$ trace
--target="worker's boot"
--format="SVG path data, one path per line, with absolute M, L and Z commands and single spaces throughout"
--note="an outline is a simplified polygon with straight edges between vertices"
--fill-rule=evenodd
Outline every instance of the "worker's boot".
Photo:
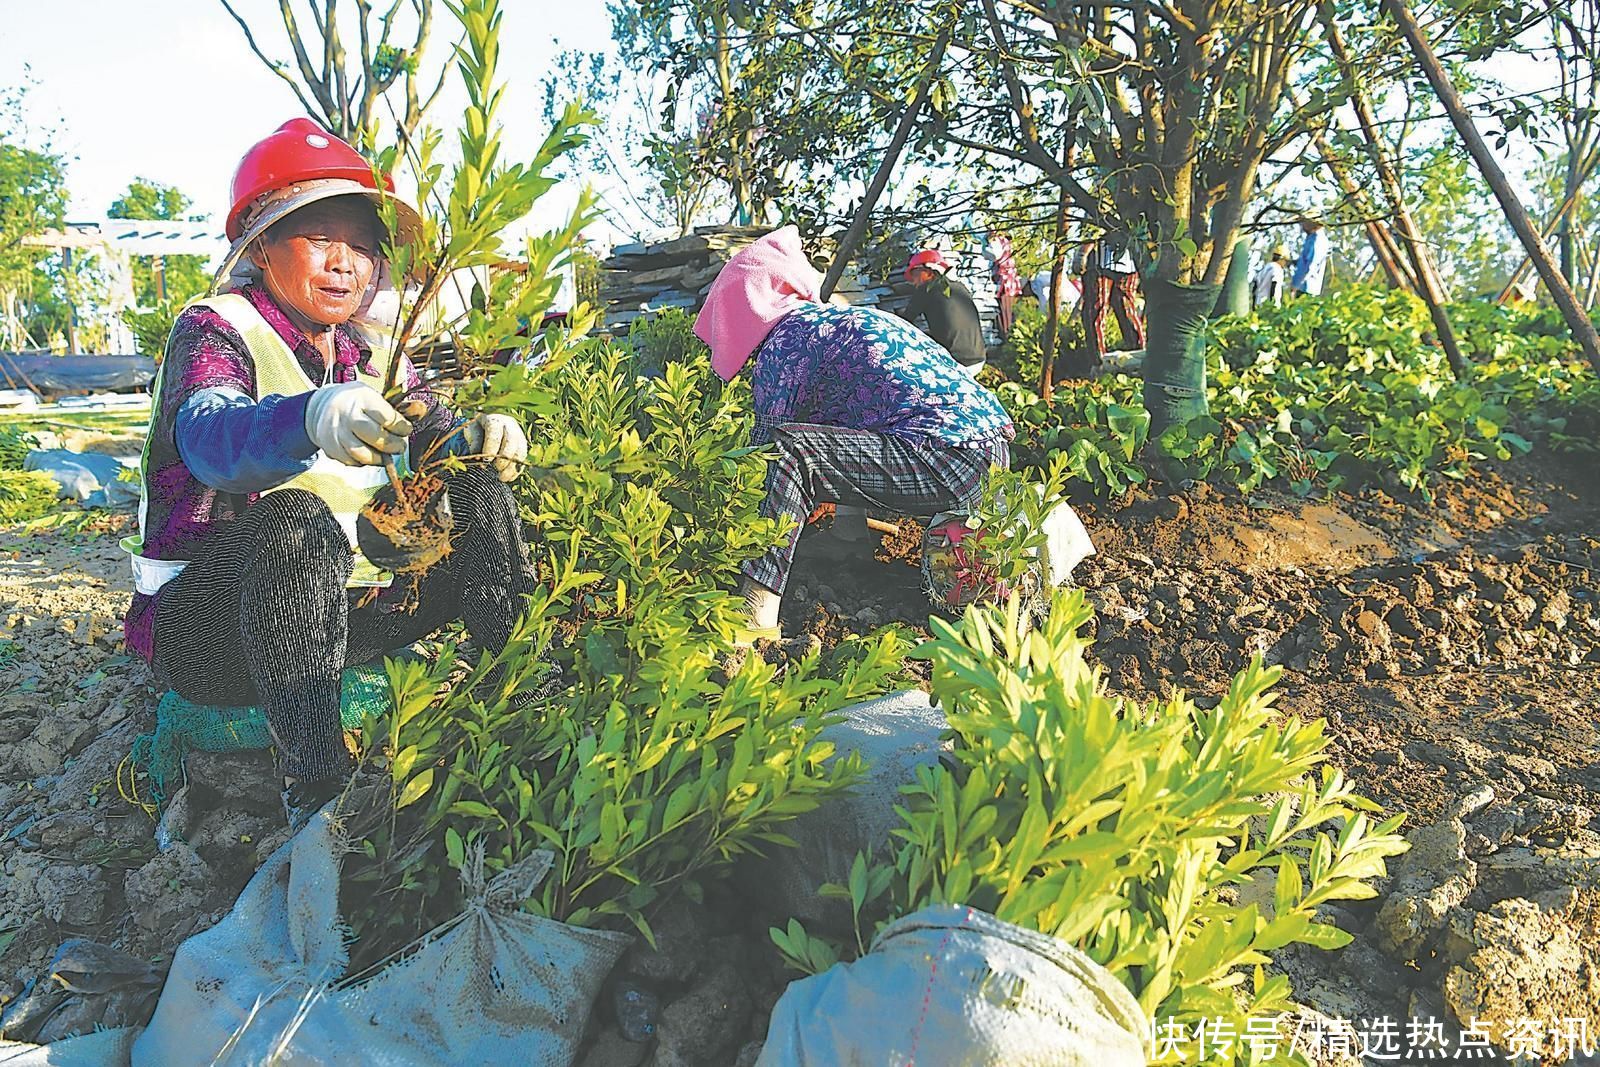
M 281 796 L 286 821 L 292 833 L 296 833 L 320 810 L 331 800 L 343 791 L 347 781 L 341 778 L 308 781 L 284 778 L 285 784 Z

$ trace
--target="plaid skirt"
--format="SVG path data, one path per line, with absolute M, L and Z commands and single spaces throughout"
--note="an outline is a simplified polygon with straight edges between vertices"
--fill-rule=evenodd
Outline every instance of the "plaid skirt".
M 744 575 L 779 594 L 785 589 L 797 542 L 807 519 L 819 504 L 829 503 L 870 508 L 901 514 L 928 516 L 975 505 L 990 467 L 1010 465 L 1007 441 L 994 437 L 956 446 L 928 439 L 899 438 L 875 432 L 825 425 L 790 423 L 777 427 L 771 437 L 779 455 L 769 465 L 763 515 L 769 517 L 790 516 L 795 525 L 783 542 L 743 566 Z

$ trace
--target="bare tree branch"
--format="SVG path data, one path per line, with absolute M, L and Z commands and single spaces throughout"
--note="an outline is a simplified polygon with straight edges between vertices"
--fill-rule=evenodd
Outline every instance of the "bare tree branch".
M 228 0 L 219 0 L 226 11 L 237 22 L 244 34 L 248 44 L 252 51 L 265 66 L 284 81 L 293 91 L 304 110 L 311 116 L 319 116 L 319 109 L 308 99 L 298 83 L 282 69 L 282 65 L 268 58 L 258 45 L 247 23 L 233 8 Z

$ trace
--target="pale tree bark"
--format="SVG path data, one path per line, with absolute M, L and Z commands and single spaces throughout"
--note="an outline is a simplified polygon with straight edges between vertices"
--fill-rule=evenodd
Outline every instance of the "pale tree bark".
M 291 88 L 304 110 L 334 134 L 368 153 L 376 148 L 380 129 L 391 122 L 397 139 L 409 141 L 442 88 L 449 64 L 443 65 L 435 78 L 421 71 L 433 28 L 434 0 L 389 0 L 380 14 L 371 0 L 353 0 L 357 49 L 350 53 L 340 21 L 344 0 L 307 0 L 303 5 L 310 17 L 310 25 L 302 28 L 295 0 L 278 0 L 278 14 L 294 63 L 273 59 L 258 40 L 255 31 L 230 0 L 218 0 L 241 29 L 254 56 Z M 410 32 L 400 34 L 397 25 L 402 15 L 415 23 Z M 402 97 L 398 111 L 385 97 L 392 89 Z
M 1383 8 L 1395 22 L 1503 210 L 1562 314 L 1569 329 L 1592 365 L 1600 373 L 1600 335 L 1546 248 L 1521 202 L 1478 131 L 1470 113 L 1407 4 L 1402 0 L 1381 0 Z

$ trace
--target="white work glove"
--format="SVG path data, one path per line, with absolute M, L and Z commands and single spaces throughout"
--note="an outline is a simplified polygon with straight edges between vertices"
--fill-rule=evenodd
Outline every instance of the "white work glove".
M 405 451 L 412 426 L 372 387 L 359 381 L 319 387 L 312 394 L 306 410 L 306 430 L 313 443 L 332 459 L 350 466 L 381 466 L 386 454 L 395 455 Z
M 488 459 L 502 482 L 510 482 L 516 478 L 528 456 L 529 445 L 525 432 L 518 422 L 509 416 L 497 414 L 480 414 L 463 426 L 462 431 L 468 454 Z

